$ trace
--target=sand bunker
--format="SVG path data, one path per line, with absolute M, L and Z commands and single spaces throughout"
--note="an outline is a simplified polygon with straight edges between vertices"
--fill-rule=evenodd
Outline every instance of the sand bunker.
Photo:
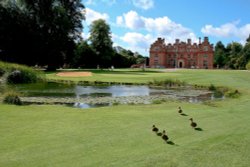
M 68 77 L 81 77 L 92 76 L 92 73 L 90 72 L 60 72 L 56 74 L 57 76 Z

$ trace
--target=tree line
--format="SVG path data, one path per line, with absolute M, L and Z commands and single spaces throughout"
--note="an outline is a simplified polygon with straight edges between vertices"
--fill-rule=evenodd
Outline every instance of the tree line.
M 129 67 L 133 64 L 147 64 L 148 58 L 121 47 L 113 47 L 110 27 L 105 21 L 101 19 L 93 21 L 90 27 L 90 37 L 86 40 L 82 40 L 81 33 L 84 27 L 81 22 L 85 20 L 85 7 L 80 0 L 0 0 L 0 60 L 8 62 L 12 62 L 32 66 L 36 65 L 41 66 L 47 66 L 49 71 L 63 66 L 75 68 L 97 68 L 95 67 L 105 68 L 113 66 L 120 68 L 123 67 Z M 220 41 L 215 45 L 214 60 L 214 66 L 220 68 L 241 69 L 245 69 L 250 59 L 250 35 L 245 45 L 235 42 L 230 43 L 226 46 Z
M 220 41 L 216 43 L 215 48 L 214 57 L 214 61 L 215 67 L 219 68 L 234 69 L 245 69 L 250 60 L 250 34 L 249 36 L 246 40 L 246 42 L 243 46 L 241 43 L 235 42 L 228 43 L 226 47 L 221 41 Z
M 90 27 L 90 38 L 86 40 L 82 39 L 81 34 L 83 27 L 82 23 L 85 19 L 84 5 L 82 4 L 81 0 L 76 0 L 72 1 L 68 0 L 1 0 L 0 5 L 0 60 L 17 63 L 24 64 L 31 66 L 36 65 L 43 66 L 47 65 L 49 70 L 54 70 L 67 64 L 67 67 L 83 67 L 94 68 L 98 65 L 102 67 L 109 67 L 112 65 L 118 67 L 128 67 L 140 61 L 144 61 L 143 56 L 124 49 L 122 52 L 117 52 L 117 50 L 112 47 L 113 43 L 111 39 L 111 33 L 109 25 L 103 20 L 97 20 L 92 23 Z

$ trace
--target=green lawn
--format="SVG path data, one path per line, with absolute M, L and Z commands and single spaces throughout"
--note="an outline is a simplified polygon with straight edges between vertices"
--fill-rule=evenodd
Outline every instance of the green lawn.
M 87 109 L 79 109 L 60 106 L 16 106 L 0 104 L 0 166 L 6 167 L 11 166 L 36 167 L 90 166 L 97 167 L 101 166 L 110 167 L 149 167 L 153 166 L 168 167 L 194 167 L 198 166 L 207 167 L 248 167 L 250 163 L 250 116 L 249 112 L 250 104 L 250 71 L 198 70 L 180 70 L 164 73 L 154 70 L 146 72 L 122 70 L 118 70 L 114 72 L 95 71 L 93 78 L 76 78 L 76 80 L 89 80 L 127 82 L 133 82 L 136 77 L 135 82 L 143 83 L 155 79 L 161 79 L 170 78 L 182 80 L 193 84 L 225 86 L 240 90 L 242 94 L 240 98 L 201 104 L 193 104 L 181 102 L 167 102 L 163 104 L 147 105 L 125 105 Z M 167 144 L 150 130 L 153 123 L 162 130 L 165 129 L 174 145 Z M 190 127 L 189 117 L 193 117 L 203 131 L 196 131 Z M 182 116 L 177 113 L 177 106 L 181 106 L 187 116 Z M 54 74 L 46 74 L 52 79 Z

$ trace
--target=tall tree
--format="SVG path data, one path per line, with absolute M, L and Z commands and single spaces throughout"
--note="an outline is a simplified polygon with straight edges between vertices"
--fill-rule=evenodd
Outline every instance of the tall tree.
M 73 66 L 76 67 L 92 68 L 96 68 L 96 62 L 95 62 L 97 58 L 96 56 L 97 56 L 87 42 L 82 40 L 77 44 L 74 55 L 75 55 L 73 61 Z
M 227 64 L 230 68 L 235 69 L 239 69 L 241 68 L 243 59 L 242 58 L 242 51 L 243 47 L 242 44 L 235 42 L 231 42 L 233 43 L 228 44 L 226 50 L 227 50 L 227 54 L 228 58 Z
M 217 42 L 215 46 L 214 59 L 214 63 L 217 67 L 221 68 L 222 66 L 223 68 L 226 62 L 226 55 L 225 48 L 224 44 L 220 41 L 218 42 Z
M 243 59 L 243 65 L 241 66 L 245 67 L 248 62 L 250 63 L 250 34 L 249 36 L 246 40 L 246 44 L 245 44 L 242 52 L 244 53 L 242 53 Z
M 250 33 L 248 37 L 246 40 L 247 43 L 250 43 Z
M 35 46 L 31 45 L 29 49 L 24 49 L 27 55 L 33 55 L 33 57 L 28 57 L 33 61 L 35 56 L 37 63 L 42 64 L 48 64 L 55 68 L 62 64 L 69 59 L 69 55 L 73 53 L 74 45 L 74 41 L 79 40 L 82 29 L 83 28 L 81 22 L 84 18 L 84 15 L 82 11 L 84 7 L 80 0 L 26 0 L 16 0 L 10 8 L 14 8 L 12 6 L 19 6 L 14 11 L 22 12 L 28 22 L 24 24 L 21 19 L 17 18 L 21 25 L 27 29 L 34 30 L 34 35 L 30 35 L 29 31 L 26 36 L 19 38 L 28 41 L 32 41 L 27 43 L 28 46 L 31 43 L 35 43 Z M 12 25 L 15 19 L 9 20 L 10 24 L 2 28 L 6 30 L 7 27 Z M 11 32 L 9 38 L 17 38 L 12 34 L 15 31 Z M 30 23 L 34 23 L 32 28 L 29 27 Z M 35 54 L 30 52 L 31 50 L 36 51 Z M 17 42 L 16 43 L 21 41 L 13 40 Z M 3 39 L 4 41 L 9 39 Z M 11 48 L 16 47 L 16 45 Z M 12 2 L 11 0 L 8 2 Z M 0 48 L 2 47 L 0 44 Z M 14 58 L 17 62 L 16 58 Z
M 92 23 L 90 26 L 90 39 L 89 37 L 91 47 L 92 47 L 96 54 L 97 54 L 98 58 L 96 61 L 97 65 L 98 65 L 106 67 L 110 67 L 112 62 L 111 61 L 114 54 L 114 52 L 112 46 L 113 43 L 111 39 L 111 34 L 110 27 L 103 19 L 99 19 L 92 22 Z

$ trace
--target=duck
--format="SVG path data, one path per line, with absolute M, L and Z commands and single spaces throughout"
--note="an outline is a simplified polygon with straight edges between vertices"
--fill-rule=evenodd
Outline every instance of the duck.
M 178 112 L 181 114 L 183 112 L 181 108 L 182 107 L 178 107 Z
M 152 131 L 156 132 L 156 134 L 159 130 L 154 124 L 152 127 Z
M 193 118 L 188 119 L 191 121 L 191 124 L 190 124 L 192 128 L 195 128 L 197 125 L 197 123 L 193 122 Z
M 170 138 L 166 135 L 166 132 L 167 131 L 163 130 L 162 134 L 162 138 L 165 142 L 166 141 Z

